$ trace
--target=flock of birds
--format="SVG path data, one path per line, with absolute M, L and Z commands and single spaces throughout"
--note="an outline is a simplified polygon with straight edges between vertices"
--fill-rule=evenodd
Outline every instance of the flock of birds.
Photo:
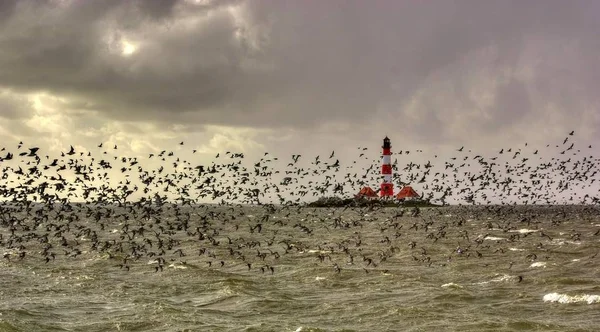
M 2 173 L 0 216 L 0 247 L 5 248 L 1 264 L 22 264 L 29 262 L 48 264 L 81 258 L 110 260 L 117 269 L 162 272 L 166 268 L 226 269 L 270 274 L 294 265 L 296 260 L 305 259 L 311 264 L 328 266 L 334 274 L 349 270 L 389 272 L 399 265 L 411 264 L 432 267 L 450 266 L 456 260 L 491 258 L 506 254 L 520 255 L 519 242 L 527 249 L 523 261 L 530 262 L 549 258 L 548 245 L 560 236 L 552 230 L 571 217 L 596 219 L 599 200 L 594 189 L 599 158 L 587 156 L 570 141 L 573 131 L 564 140 L 557 155 L 546 160 L 527 147 L 502 149 L 492 157 L 472 156 L 462 146 L 451 159 L 436 164 L 437 159 L 418 164 L 410 162 L 401 168 L 395 161 L 396 182 L 421 186 L 425 199 L 445 203 L 450 197 L 466 205 L 430 209 L 361 207 L 329 208 L 308 208 L 305 199 L 315 196 L 353 194 L 365 185 L 378 183 L 379 163 L 376 159 L 369 166 L 354 171 L 355 161 L 347 167 L 332 153 L 326 158 L 317 157 L 302 164 L 302 155 L 293 155 L 286 167 L 277 170 L 273 165 L 279 159 L 266 153 L 260 160 L 246 164 L 243 153 L 222 152 L 211 164 L 197 166 L 171 152 L 163 151 L 143 158 L 119 156 L 117 146 L 106 148 L 100 143 L 100 157 L 71 148 L 56 157 L 42 156 L 38 147 L 25 148 L 22 142 L 12 152 L 3 147 L 0 162 Z M 581 241 L 586 237 L 596 238 L 600 233 L 561 229 L 560 237 L 570 241 Z M 583 206 L 574 210 L 554 205 L 560 202 Z M 504 204 L 504 199 L 516 199 L 521 205 Z M 365 158 L 367 148 L 359 148 L 361 158 Z M 412 151 L 400 151 L 398 155 L 409 155 Z M 545 208 L 535 207 L 536 204 L 551 205 Z

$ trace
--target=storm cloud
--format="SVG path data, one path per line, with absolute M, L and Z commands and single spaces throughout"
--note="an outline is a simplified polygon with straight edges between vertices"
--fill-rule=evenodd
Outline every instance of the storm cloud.
M 153 146 L 148 130 L 160 131 L 176 140 L 180 134 L 202 140 L 207 147 L 220 129 L 243 134 L 225 137 L 247 143 L 252 136 L 252 146 L 269 149 L 274 137 L 289 137 L 288 146 L 305 148 L 306 135 L 315 140 L 358 142 L 380 140 L 382 132 L 395 133 L 408 143 L 426 145 L 463 144 L 478 136 L 477 144 L 504 144 L 508 140 L 539 140 L 560 137 L 574 128 L 587 140 L 598 139 L 600 122 L 596 88 L 600 82 L 598 59 L 600 52 L 600 4 L 595 1 L 395 1 L 212 1 L 28 0 L 3 2 L 0 6 L 0 117 L 6 135 L 35 137 L 35 131 L 52 134 L 57 143 L 70 139 L 115 139 L 117 132 L 122 141 L 143 137 L 147 146 Z

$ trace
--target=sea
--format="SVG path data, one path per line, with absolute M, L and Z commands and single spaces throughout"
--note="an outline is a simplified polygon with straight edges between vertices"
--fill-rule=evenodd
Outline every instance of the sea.
M 600 206 L 450 206 L 430 208 L 377 207 L 315 208 L 296 206 L 227 206 L 211 205 L 185 206 L 165 204 L 159 208 L 137 207 L 113 207 L 72 204 L 66 207 L 4 207 L 2 211 L 0 277 L 0 331 L 433 331 L 600 331 Z

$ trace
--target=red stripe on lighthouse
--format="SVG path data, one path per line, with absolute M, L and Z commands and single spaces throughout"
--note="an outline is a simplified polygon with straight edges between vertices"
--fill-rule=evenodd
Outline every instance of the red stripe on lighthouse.
M 384 175 L 388 174 L 391 175 L 392 173 L 392 166 L 387 164 L 383 164 L 385 165 L 382 165 L 381 174 Z

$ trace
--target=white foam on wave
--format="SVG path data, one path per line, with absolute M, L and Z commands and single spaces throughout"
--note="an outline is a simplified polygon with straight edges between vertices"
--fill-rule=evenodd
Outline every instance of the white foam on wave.
M 506 240 L 505 238 L 497 237 L 487 236 L 483 239 L 485 240 L 489 240 L 496 241 Z
M 443 288 L 454 288 L 459 289 L 464 287 L 458 284 L 454 283 L 450 282 L 452 283 L 447 283 L 440 286 Z
M 327 278 L 318 276 L 315 278 L 315 281 L 319 281 L 324 280 Z
M 86 275 L 82 275 L 80 276 L 75 276 L 75 279 L 78 280 L 93 280 L 96 279 L 91 276 Z
M 509 248 L 510 251 L 525 251 L 525 249 L 515 248 Z
M 561 246 L 567 244 L 571 244 L 578 245 L 582 244 L 579 242 L 569 241 L 564 239 L 558 238 L 556 238 L 552 240 L 550 244 L 552 245 L 556 245 Z
M 491 282 L 502 282 L 511 280 L 515 278 L 516 277 L 509 275 L 505 274 L 491 280 Z
M 551 293 L 544 295 L 543 300 L 545 302 L 559 303 L 563 304 L 576 303 L 586 302 L 589 304 L 600 303 L 600 295 L 591 295 L 587 294 L 579 295 L 571 295 L 555 293 Z
M 518 233 L 522 234 L 533 233 L 538 232 L 538 230 L 526 229 L 520 229 L 516 230 L 509 230 L 509 232 L 514 233 Z
M 229 295 L 234 295 L 237 293 L 231 287 L 227 286 L 225 286 L 219 290 L 219 293 L 224 295 L 231 296 Z
M 504 275 L 498 275 L 494 278 L 488 281 L 485 281 L 476 283 L 476 285 L 485 285 L 490 283 L 509 282 L 514 282 L 519 279 L 519 277 L 506 274 L 502 274 Z
M 529 266 L 533 268 L 537 267 L 541 267 L 545 268 L 547 263 L 545 262 L 535 262 L 533 263 Z
M 306 252 L 310 253 L 314 253 L 327 254 L 331 252 L 332 251 L 322 250 L 311 249 Z

